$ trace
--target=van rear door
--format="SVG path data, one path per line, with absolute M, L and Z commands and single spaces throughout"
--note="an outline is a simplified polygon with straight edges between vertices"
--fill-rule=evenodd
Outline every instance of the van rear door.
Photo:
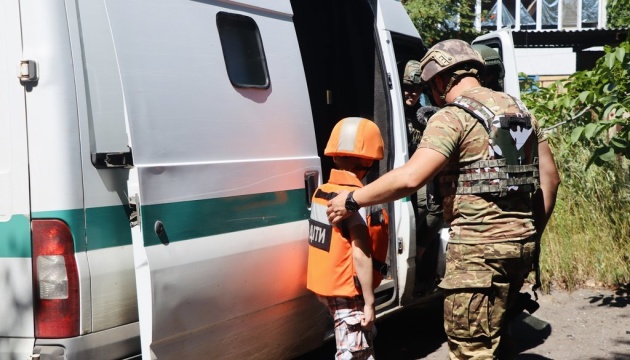
M 34 343 L 33 284 L 32 272 L 30 221 L 29 185 L 25 101 L 25 92 L 16 75 L 18 65 L 22 59 L 22 48 L 19 0 L 6 0 L 0 2 L 0 87 L 0 293 L 3 297 L 0 306 L 0 359 L 15 358 L 26 359 L 32 354 Z
M 310 194 L 304 183 L 318 185 L 321 176 L 308 95 L 289 4 L 270 2 L 271 9 L 233 3 L 224 7 L 205 1 L 106 0 L 106 4 L 122 80 L 129 139 L 134 164 L 128 183 L 130 203 L 135 204 L 136 217 L 132 217 L 132 233 L 143 358 L 171 359 L 176 358 L 269 359 L 290 358 L 321 345 L 325 330 L 325 310 L 306 289 L 307 236 Z

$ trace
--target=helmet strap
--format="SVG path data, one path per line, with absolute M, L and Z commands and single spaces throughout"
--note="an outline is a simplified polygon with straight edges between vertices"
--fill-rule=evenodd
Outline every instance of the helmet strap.
M 470 68 L 468 69 L 460 69 L 453 72 L 444 91 L 442 95 L 440 95 L 440 99 L 445 100 L 448 93 L 459 79 L 466 76 L 474 76 L 480 82 L 480 75 L 479 71 L 475 68 Z

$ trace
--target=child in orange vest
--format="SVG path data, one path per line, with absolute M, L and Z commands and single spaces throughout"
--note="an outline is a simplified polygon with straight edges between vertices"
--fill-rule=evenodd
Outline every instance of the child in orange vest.
M 388 221 L 387 214 L 382 208 L 366 215 L 365 209 L 360 209 L 353 200 L 351 192 L 346 202 L 346 209 L 355 212 L 338 226 L 331 225 L 328 221 L 326 213 L 328 200 L 334 198 L 337 192 L 346 189 L 351 191 L 363 186 L 361 182 L 371 168 L 374 161 L 383 159 L 383 140 L 376 123 L 363 118 L 353 117 L 341 119 L 334 128 L 324 153 L 328 156 L 332 156 L 337 169 L 331 169 L 329 182 L 320 186 L 314 194 L 309 222 L 309 250 L 307 280 L 307 288 L 315 293 L 328 308 L 334 320 L 337 351 L 335 359 L 374 359 L 373 336 L 374 332 L 373 325 L 375 318 L 375 304 L 374 289 L 379 285 L 383 275 L 387 274 L 387 266 L 384 262 L 387 254 L 388 234 Z

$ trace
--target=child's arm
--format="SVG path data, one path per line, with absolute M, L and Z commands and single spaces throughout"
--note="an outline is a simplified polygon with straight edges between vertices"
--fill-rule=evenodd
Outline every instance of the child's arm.
M 371 252 L 368 239 L 369 239 L 368 228 L 362 224 L 358 224 L 350 228 L 350 237 L 352 242 L 354 266 L 362 291 L 363 297 L 365 302 L 364 311 L 364 318 L 361 323 L 364 328 L 371 329 L 375 318 L 374 301 L 375 303 L 373 288 L 372 289 L 373 280 L 373 276 Z

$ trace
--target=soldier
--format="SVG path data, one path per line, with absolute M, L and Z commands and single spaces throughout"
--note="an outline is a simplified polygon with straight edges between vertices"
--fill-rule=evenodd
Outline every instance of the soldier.
M 432 274 L 421 274 L 420 261 L 426 249 L 431 245 L 431 241 L 437 240 L 437 236 L 444 223 L 443 219 L 441 202 L 436 201 L 434 188 L 431 183 L 420 188 L 412 197 L 415 218 L 416 230 L 416 282 L 419 286 L 426 276 L 432 276 Z M 421 93 L 421 71 L 420 62 L 411 60 L 406 63 L 402 80 L 402 88 L 407 129 L 409 156 L 411 157 L 419 145 L 428 120 L 439 108 L 432 106 L 422 106 L 419 101 Z M 430 286 L 434 286 L 434 283 L 426 282 Z
M 484 67 L 482 60 L 469 44 L 460 40 L 446 40 L 433 46 L 421 61 L 421 80 L 429 84 L 433 98 L 442 109 L 435 114 L 427 125 L 419 148 L 406 164 L 389 172 L 370 184 L 353 192 L 343 191 L 328 203 L 329 221 L 337 222 L 358 207 L 392 201 L 409 195 L 433 177 L 438 176 L 442 192 L 445 220 L 450 226 L 446 274 L 439 286 L 445 291 L 444 308 L 444 323 L 451 359 L 478 359 L 509 358 L 513 355 L 498 354 L 499 343 L 506 334 L 505 313 L 517 296 L 524 280 L 532 268 L 535 247 L 553 210 L 560 180 L 550 148 L 537 122 L 520 101 L 506 94 L 481 87 L 479 76 Z
M 505 74 L 504 65 L 498 52 L 488 46 L 481 44 L 475 44 L 471 47 L 480 55 L 484 62 L 486 69 L 481 79 L 482 85 L 496 91 L 504 91 L 504 81 L 503 81 Z

